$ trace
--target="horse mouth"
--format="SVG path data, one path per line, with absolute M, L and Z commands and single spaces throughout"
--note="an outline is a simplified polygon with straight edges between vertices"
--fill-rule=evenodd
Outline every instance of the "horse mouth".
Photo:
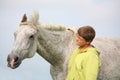
M 15 59 L 13 59 L 9 60 L 8 58 L 8 67 L 12 68 L 13 69 L 17 68 L 21 63 L 21 60 L 17 58 Z

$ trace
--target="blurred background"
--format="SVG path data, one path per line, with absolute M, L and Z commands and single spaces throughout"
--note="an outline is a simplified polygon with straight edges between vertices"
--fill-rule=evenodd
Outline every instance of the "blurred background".
M 56 24 L 61 24 L 67 26 L 76 27 L 80 27 L 86 25 L 90 25 L 95 28 L 97 34 L 96 37 L 110 37 L 114 38 L 116 37 L 120 37 L 120 0 L 0 0 L 0 80 L 52 80 L 49 69 L 50 69 L 50 64 L 46 61 L 40 56 L 36 53 L 36 54 L 33 58 L 24 60 L 20 66 L 16 69 L 14 70 L 7 67 L 7 60 L 6 62 L 7 56 L 10 52 L 13 46 L 14 38 L 13 34 L 16 30 L 18 27 L 24 13 L 26 13 L 28 16 L 32 14 L 34 10 L 38 11 L 40 16 L 39 22 L 42 22 Z

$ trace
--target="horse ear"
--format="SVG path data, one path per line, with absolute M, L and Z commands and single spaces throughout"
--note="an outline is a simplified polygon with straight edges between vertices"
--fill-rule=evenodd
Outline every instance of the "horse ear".
M 27 17 L 26 14 L 24 14 L 22 19 L 21 22 L 26 22 L 27 21 Z

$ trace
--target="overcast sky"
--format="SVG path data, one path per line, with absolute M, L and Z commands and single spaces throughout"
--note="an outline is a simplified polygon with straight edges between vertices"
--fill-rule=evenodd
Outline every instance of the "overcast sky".
M 34 58 L 25 60 L 22 64 L 18 69 L 14 70 L 11 69 L 6 66 L 6 58 L 8 54 L 11 50 L 13 46 L 14 39 L 13 38 L 13 34 L 18 27 L 22 17 L 25 12 L 28 16 L 32 14 L 34 10 L 37 10 L 39 12 L 40 18 L 39 22 L 46 22 L 54 24 L 62 24 L 67 26 L 76 27 L 80 27 L 84 25 L 90 25 L 94 27 L 96 31 L 97 34 L 96 37 L 120 37 L 120 0 L 0 0 L 0 46 L 0 80 L 46 80 L 52 80 L 50 76 L 49 69 L 49 63 L 46 62 L 43 58 L 36 55 Z

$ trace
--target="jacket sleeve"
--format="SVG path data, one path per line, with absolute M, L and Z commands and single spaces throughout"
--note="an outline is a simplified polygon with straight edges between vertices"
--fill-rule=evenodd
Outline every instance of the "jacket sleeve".
M 97 78 L 99 70 L 99 59 L 97 55 L 95 54 L 90 54 L 87 58 L 86 62 L 85 73 L 85 77 L 86 79 L 84 80 L 97 80 Z

